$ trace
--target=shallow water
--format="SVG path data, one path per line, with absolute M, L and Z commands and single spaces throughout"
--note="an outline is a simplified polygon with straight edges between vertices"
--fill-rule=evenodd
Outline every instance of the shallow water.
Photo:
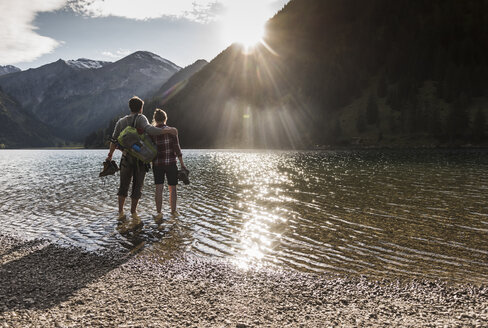
M 118 175 L 99 179 L 98 175 L 107 150 L 0 150 L 0 231 L 29 238 L 41 237 L 86 248 L 90 250 L 125 248 L 133 251 L 143 249 L 165 259 L 182 251 L 201 255 L 227 258 L 244 267 L 250 264 L 275 265 L 304 271 L 364 274 L 376 277 L 417 277 L 479 283 L 488 281 L 488 151 L 473 150 L 363 151 L 287 152 L 216 151 L 210 150 L 184 151 L 184 159 L 191 172 L 191 185 L 178 187 L 180 217 L 175 220 L 168 217 L 167 189 L 164 196 L 165 223 L 159 227 L 151 220 L 154 210 L 152 173 L 148 174 L 139 210 L 141 217 L 146 224 L 140 233 L 121 235 L 115 231 L 116 224 Z

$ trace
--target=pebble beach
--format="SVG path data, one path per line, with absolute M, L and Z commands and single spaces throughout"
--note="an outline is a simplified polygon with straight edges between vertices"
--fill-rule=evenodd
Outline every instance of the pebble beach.
M 0 234 L 0 327 L 263 327 L 488 327 L 488 286 L 413 279 L 400 281 L 358 276 L 321 275 L 269 268 L 239 268 L 226 261 L 183 255 L 165 261 L 141 254 L 107 253 L 99 254 L 72 247 L 64 247 L 42 240 L 26 241 Z

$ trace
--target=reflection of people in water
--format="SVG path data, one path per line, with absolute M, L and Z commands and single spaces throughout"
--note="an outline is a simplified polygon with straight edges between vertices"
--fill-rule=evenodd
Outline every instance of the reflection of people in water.
M 132 179 L 131 206 L 131 216 L 133 220 L 132 224 L 135 226 L 143 224 L 136 211 L 139 199 L 140 199 L 144 180 L 146 172 L 144 163 L 140 161 L 125 151 L 124 152 L 121 160 L 120 169 L 120 185 L 118 193 L 119 220 L 125 219 L 124 206 L 130 184 Z M 166 127 L 162 129 L 150 125 L 146 117 L 142 114 L 144 102 L 139 97 L 134 97 L 129 100 L 129 105 L 131 114 L 122 118 L 116 123 L 113 135 L 113 139 L 117 140 L 120 134 L 126 127 L 131 125 L 136 127 L 141 134 L 143 131 L 150 135 L 158 135 L 172 133 L 177 135 L 177 129 Z M 111 142 L 109 153 L 106 160 L 110 161 L 117 146 Z
M 178 215 L 176 208 L 177 195 L 176 190 L 178 182 L 178 171 L 176 158 L 177 156 L 182 169 L 187 170 L 183 162 L 181 149 L 179 143 L 178 135 L 165 134 L 161 135 L 151 136 L 157 148 L 157 155 L 153 162 L 153 167 L 154 179 L 156 187 L 155 200 L 157 213 L 155 217 L 156 223 L 161 223 L 163 218 L 162 213 L 162 195 L 164 179 L 167 178 L 169 193 L 169 200 L 171 209 L 171 213 L 174 217 Z M 161 128 L 166 128 L 167 116 L 166 112 L 158 108 L 154 112 L 152 125 Z

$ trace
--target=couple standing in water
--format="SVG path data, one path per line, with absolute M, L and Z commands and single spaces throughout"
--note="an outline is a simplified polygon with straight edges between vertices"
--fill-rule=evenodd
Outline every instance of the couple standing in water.
M 153 162 L 153 170 L 156 189 L 155 194 L 156 209 L 155 222 L 159 224 L 163 221 L 162 206 L 162 202 L 163 184 L 166 176 L 168 183 L 170 207 L 172 216 L 177 216 L 176 203 L 177 198 L 176 189 L 178 182 L 178 178 L 177 157 L 182 170 L 186 170 L 183 160 L 178 138 L 178 129 L 167 126 L 167 114 L 159 108 L 155 110 L 152 125 L 150 125 L 146 117 L 142 114 L 144 103 L 139 97 L 132 97 L 129 101 L 130 114 L 118 120 L 112 136 L 113 140 L 117 140 L 121 132 L 128 126 L 133 126 L 137 129 L 139 133 L 147 133 L 152 139 L 157 148 L 157 155 Z M 120 183 L 118 191 L 118 208 L 119 212 L 118 216 L 119 220 L 125 219 L 124 206 L 127 197 L 130 184 L 132 179 L 131 202 L 131 215 L 132 221 L 130 227 L 136 227 L 143 224 L 137 213 L 137 208 L 139 200 L 142 194 L 142 188 L 147 170 L 147 166 L 136 158 L 131 155 L 126 151 L 123 151 L 120 167 Z M 109 153 L 106 160 L 110 161 L 117 146 L 113 141 L 110 145 Z

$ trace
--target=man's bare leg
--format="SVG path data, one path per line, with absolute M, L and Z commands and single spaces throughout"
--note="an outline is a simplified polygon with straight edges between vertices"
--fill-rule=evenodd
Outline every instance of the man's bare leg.
M 176 190 L 176 186 L 168 186 L 169 188 L 169 196 L 171 211 L 172 214 L 177 214 L 176 210 L 177 196 Z
M 132 198 L 131 196 L 131 215 L 132 221 L 130 227 L 132 229 L 133 229 L 139 226 L 142 226 L 143 224 L 140 218 L 137 213 L 137 207 L 139 200 L 140 199 Z
M 126 198 L 127 197 L 119 196 L 118 197 L 118 205 L 119 215 L 119 219 L 122 219 L 124 215 L 124 206 Z
M 131 214 L 132 214 L 136 213 L 137 209 L 137 207 L 139 199 L 131 198 Z

